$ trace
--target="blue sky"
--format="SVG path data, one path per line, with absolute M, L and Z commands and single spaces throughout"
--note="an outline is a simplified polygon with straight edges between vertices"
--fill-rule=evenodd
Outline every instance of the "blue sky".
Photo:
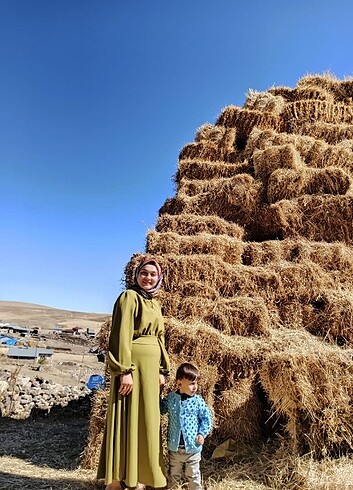
M 353 32 L 351 25 L 353 5 L 350 1 L 312 0 L 276 0 L 245 2 L 233 0 L 126 1 L 116 0 L 0 0 L 0 177 L 1 181 L 0 300 L 21 301 L 79 311 L 109 313 L 122 287 L 123 269 L 133 253 L 144 251 L 147 230 L 155 226 L 159 209 L 167 198 L 174 195 L 173 175 L 176 171 L 180 149 L 194 139 L 197 128 L 206 122 L 213 123 L 222 109 L 229 104 L 243 106 L 248 89 L 263 91 L 273 86 L 295 86 L 299 78 L 309 73 L 331 72 L 339 78 L 353 75 L 352 58 Z

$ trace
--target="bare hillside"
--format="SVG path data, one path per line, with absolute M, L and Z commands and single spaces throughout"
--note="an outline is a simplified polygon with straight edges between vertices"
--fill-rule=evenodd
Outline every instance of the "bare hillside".
M 49 329 L 57 326 L 64 327 L 68 327 L 79 326 L 83 328 L 89 328 L 98 331 L 101 325 L 110 314 L 89 313 L 85 312 L 70 311 L 39 305 L 29 303 L 9 301 L 0 301 L 0 321 L 18 324 L 22 326 L 37 327 L 44 329 Z

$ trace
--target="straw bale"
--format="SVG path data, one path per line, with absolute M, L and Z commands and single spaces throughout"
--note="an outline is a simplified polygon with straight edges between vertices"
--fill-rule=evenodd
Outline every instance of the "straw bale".
M 96 336 L 96 340 L 98 344 L 101 351 L 106 351 L 108 346 L 108 342 L 110 333 L 111 325 L 111 319 L 109 319 L 101 325 L 99 331 Z
M 190 214 L 176 215 L 163 214 L 159 216 L 156 226 L 156 231 L 161 232 L 176 232 L 182 235 L 196 235 L 200 233 L 207 233 L 215 235 L 227 235 L 242 240 L 244 236 L 244 228 L 235 223 L 230 223 L 220 217 L 213 215 L 206 216 Z
M 236 138 L 236 142 L 237 148 L 241 150 L 245 148 L 248 137 L 254 127 L 258 127 L 262 129 L 280 129 L 282 122 L 281 116 L 272 112 L 244 109 L 234 106 L 229 106 L 224 109 L 215 124 L 227 127 L 236 127 L 237 131 Z
M 211 300 L 215 300 L 219 298 L 219 292 L 211 284 L 207 284 L 203 281 L 184 281 L 180 288 L 180 294 L 185 297 L 186 296 L 200 296 L 211 299 Z
M 264 414 L 264 408 L 258 395 L 256 383 L 256 377 L 254 374 L 246 378 L 238 379 L 231 388 L 222 392 L 217 398 L 215 409 L 217 415 L 215 423 L 217 428 L 217 436 L 222 440 L 231 438 L 238 442 L 251 442 L 253 445 L 255 440 L 261 439 L 264 423 L 265 425 Z
M 283 97 L 286 101 L 293 101 L 294 99 L 294 89 L 290 87 L 284 86 L 276 86 L 269 89 L 268 88 L 268 93 L 269 93 L 275 96 L 279 96 Z
M 256 149 L 263 150 L 270 147 L 288 145 L 293 145 L 300 155 L 305 162 L 308 154 L 316 143 L 321 143 L 326 150 L 327 146 L 322 142 L 318 142 L 313 137 L 295 134 L 279 133 L 273 130 L 259 130 L 258 128 L 254 128 L 249 137 L 246 149 L 244 153 L 250 159 Z
M 325 271 L 338 283 L 345 284 L 343 283 L 351 284 L 351 279 L 353 276 L 353 248 L 342 243 L 338 242 L 329 243 L 325 242 L 315 242 L 304 239 L 287 239 L 283 240 L 264 241 L 260 243 L 254 242 L 245 242 L 242 260 L 243 265 L 258 266 L 270 265 L 273 267 L 275 263 L 282 261 L 295 262 L 305 262 L 310 261 L 319 265 Z
M 333 94 L 325 88 L 316 86 L 309 86 L 307 87 L 299 87 L 294 89 L 293 92 L 294 100 L 296 101 L 310 99 L 321 100 L 326 101 L 332 103 L 336 100 Z
M 353 124 L 331 123 L 327 123 L 320 121 L 314 121 L 316 122 L 305 123 L 300 125 L 300 134 L 307 135 L 319 139 L 323 140 L 329 144 L 334 145 L 344 140 L 348 140 L 353 139 Z
M 284 246 L 283 241 L 273 240 L 274 241 L 256 242 L 248 242 L 244 243 L 244 248 L 242 256 L 242 264 L 250 266 L 261 266 L 268 265 L 274 262 L 277 262 L 284 259 Z
M 179 155 L 179 159 L 182 160 L 186 159 L 187 160 L 202 159 L 212 161 L 218 161 L 223 160 L 227 151 L 223 149 L 219 148 L 213 144 L 207 144 L 203 142 L 197 143 L 191 143 L 183 147 Z
M 195 138 L 195 142 L 186 145 L 181 151 L 179 156 L 180 160 L 186 159 L 188 160 L 199 159 L 203 159 L 211 161 L 220 161 L 225 160 L 230 153 L 234 153 L 235 149 L 236 128 L 228 128 L 206 124 L 199 129 Z
M 192 197 L 202 193 L 209 192 L 214 189 L 219 181 L 219 179 L 206 180 L 202 179 L 200 180 L 183 178 L 179 181 L 178 190 L 178 195 L 184 195 L 190 197 Z
M 287 238 L 301 236 L 313 241 L 325 241 L 329 242 L 340 241 L 350 244 L 353 240 L 353 197 L 349 196 L 339 196 L 320 195 L 316 196 L 305 196 L 291 200 L 283 200 L 271 205 L 267 208 L 263 218 L 265 227 L 283 238 Z
M 348 190 L 351 184 L 351 180 L 348 174 L 342 169 L 334 167 L 327 167 L 324 169 L 306 168 L 298 170 L 282 169 L 275 170 L 269 177 L 267 191 L 267 197 L 269 204 L 284 199 L 291 199 L 304 194 L 345 194 Z
M 105 425 L 105 421 L 109 395 L 109 389 L 97 390 L 94 395 L 92 403 L 90 418 L 89 430 L 86 447 L 81 460 L 81 466 L 86 469 L 96 469 L 98 465 Z
M 253 161 L 255 174 L 255 178 L 259 178 L 266 183 L 271 174 L 277 169 L 282 168 L 299 170 L 303 165 L 300 155 L 292 144 L 284 144 L 286 145 L 272 146 L 262 150 L 256 150 L 253 154 Z
M 240 377 L 245 377 L 249 376 L 255 372 L 262 361 L 264 353 L 263 342 L 256 338 L 249 339 L 243 336 L 233 336 L 229 337 L 201 320 L 185 321 L 181 321 L 174 318 L 168 318 L 166 321 L 166 343 L 169 354 L 193 363 L 197 365 L 203 363 L 217 367 L 218 371 L 217 385 L 219 390 L 226 390 Z
M 167 198 L 166 200 L 158 212 L 159 216 L 165 214 L 173 215 L 177 215 L 183 212 L 186 207 L 186 199 L 180 195 L 171 198 Z M 192 214 L 190 213 L 185 213 L 188 214 Z
M 222 296 L 230 298 L 236 296 L 259 296 L 268 301 L 272 300 L 275 294 L 281 294 L 281 281 L 279 275 L 275 270 L 262 267 L 252 267 L 240 265 L 232 265 L 225 262 L 219 257 L 215 255 L 189 255 L 165 254 L 162 256 L 156 255 L 156 259 L 160 261 L 164 274 L 164 278 L 163 282 L 165 291 L 174 292 L 179 291 L 182 283 L 190 281 L 201 282 L 212 285 L 212 287 L 219 291 Z
M 241 174 L 227 179 L 215 179 L 208 183 L 207 191 L 191 197 L 179 192 L 175 198 L 168 199 L 164 205 L 160 210 L 160 214 L 182 214 L 180 213 L 206 215 L 204 214 L 217 215 L 224 219 L 235 222 L 250 229 L 256 221 L 256 215 L 261 205 L 263 188 L 262 183 L 254 179 L 251 175 L 245 174 Z
M 196 318 L 201 319 L 213 326 L 216 329 L 221 331 L 227 335 L 262 336 L 268 335 L 269 326 L 271 322 L 268 310 L 262 298 L 241 296 L 230 299 L 220 298 L 214 301 L 203 297 L 185 297 L 180 304 L 178 318 L 183 320 Z
M 307 88 L 314 87 L 319 89 L 320 88 L 332 93 L 337 101 L 342 101 L 347 102 L 351 101 L 352 97 L 352 79 L 348 77 L 345 81 L 340 81 L 337 77 L 330 73 L 326 73 L 321 75 L 307 75 L 303 77 L 299 80 L 297 84 L 297 88 Z
M 295 299 L 288 300 L 284 302 L 278 302 L 278 311 L 281 322 L 283 326 L 287 329 L 293 329 L 293 330 L 305 328 L 305 323 L 307 319 L 307 315 L 310 311 L 311 306 L 302 302 L 301 298 L 297 300 Z
M 335 347 L 331 347 L 318 342 L 299 342 L 295 348 L 291 346 L 281 352 L 274 352 L 262 365 L 260 369 L 260 379 L 263 386 L 278 413 L 285 415 L 287 419 L 286 430 L 289 435 L 293 448 L 300 453 L 312 452 L 316 457 L 337 454 L 353 447 L 352 407 L 353 371 L 353 362 L 346 354 Z M 344 382 L 341 381 L 344 374 Z
M 280 95 L 275 95 L 269 92 L 260 92 L 255 90 L 249 89 L 244 106 L 242 107 L 245 109 L 274 112 L 275 114 L 279 114 L 282 112 L 286 102 L 284 98 Z
M 312 334 L 323 337 L 333 343 L 337 343 L 340 345 L 353 345 L 353 290 L 339 290 L 324 288 L 322 294 L 318 295 L 311 303 L 306 312 L 305 324 L 305 328 Z
M 323 290 L 334 287 L 335 282 L 331 275 L 324 271 L 321 266 L 308 260 L 298 263 L 288 262 L 284 261 L 274 264 L 274 269 L 280 279 L 282 287 L 282 301 L 289 301 L 295 299 L 299 299 L 303 301 L 309 301 L 317 297 L 318 293 Z
M 346 123 L 351 124 L 353 121 L 353 105 L 347 105 L 341 102 L 332 103 L 327 101 L 317 100 L 299 100 L 299 101 L 288 103 L 285 107 L 282 116 L 285 123 L 284 129 L 289 132 L 291 131 L 291 124 L 297 120 L 304 122 L 310 122 L 320 120 L 330 123 Z
M 249 158 L 256 154 L 256 150 L 265 150 L 276 146 L 289 145 L 293 145 L 299 154 L 302 160 L 306 165 L 321 168 L 332 166 L 341 167 L 353 174 L 353 154 L 352 141 L 344 140 L 335 145 L 330 145 L 322 140 L 318 140 L 313 137 L 295 134 L 279 133 L 270 130 L 262 131 L 255 128 L 249 137 L 247 146 L 244 153 Z
M 175 182 L 180 183 L 183 178 L 203 180 L 210 180 L 216 178 L 232 177 L 232 176 L 243 173 L 250 173 L 249 164 L 247 160 L 237 163 L 212 162 L 203 160 L 180 160 L 178 168 L 175 178 Z
M 155 255 L 162 255 L 166 253 L 170 253 L 183 255 L 202 254 L 210 254 L 217 255 L 227 262 L 233 264 L 241 263 L 241 256 L 243 249 L 243 242 L 238 239 L 224 235 L 213 235 L 205 233 L 192 236 L 186 236 L 171 232 L 159 233 L 155 231 L 150 231 L 147 236 L 147 241 L 146 250 L 148 254 Z
M 195 142 L 202 142 L 208 144 L 212 144 L 223 147 L 226 149 L 230 150 L 234 149 L 234 144 L 236 131 L 235 128 L 226 128 L 210 124 L 203 124 L 198 130 L 195 137 Z

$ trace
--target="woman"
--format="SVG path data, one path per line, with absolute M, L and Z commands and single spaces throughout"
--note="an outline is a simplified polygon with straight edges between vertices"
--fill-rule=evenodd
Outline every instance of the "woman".
M 106 490 L 119 490 L 127 486 L 137 489 L 143 489 L 145 485 L 157 488 L 166 486 L 160 439 L 160 422 L 159 401 L 160 385 L 164 385 L 164 376 L 169 370 L 169 361 L 164 344 L 164 325 L 160 304 L 152 297 L 161 286 L 162 274 L 160 266 L 156 260 L 148 257 L 142 260 L 135 271 L 135 281 L 133 286 L 122 293 L 116 301 L 113 312 L 112 325 L 107 356 L 111 374 L 111 383 L 106 425 L 98 471 L 98 478 L 105 478 Z

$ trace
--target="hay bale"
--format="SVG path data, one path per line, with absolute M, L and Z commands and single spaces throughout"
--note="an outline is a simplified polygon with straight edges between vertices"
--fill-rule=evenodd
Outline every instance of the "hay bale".
M 245 174 L 241 174 L 227 179 L 216 179 L 209 181 L 205 185 L 206 191 L 190 197 L 183 193 L 179 192 L 175 198 L 167 200 L 165 204 L 160 210 L 160 214 L 193 214 L 206 215 L 204 214 L 216 215 L 226 220 L 236 222 L 242 226 L 246 227 L 250 230 L 256 221 L 256 217 L 261 201 L 261 196 L 263 191 L 263 187 L 261 182 L 255 180 L 251 175 Z
M 216 235 L 227 235 L 241 240 L 244 235 L 244 228 L 237 224 L 228 222 L 220 217 L 213 215 L 203 215 L 189 214 L 177 215 L 161 214 L 158 219 L 156 226 L 156 232 L 176 232 L 182 235 L 196 235 L 202 233 L 206 233 Z
M 187 159 L 185 160 L 203 159 L 211 161 L 221 161 L 227 158 L 227 156 L 235 151 L 235 146 L 236 128 L 228 128 L 206 124 L 199 129 L 196 135 L 194 144 L 193 142 L 185 146 L 180 153 L 179 158 L 181 160 Z
M 265 414 L 264 408 L 258 395 L 256 374 L 253 374 L 246 378 L 242 378 L 237 380 L 232 387 L 227 390 L 222 391 L 218 397 L 215 406 L 215 411 L 217 415 L 215 422 L 216 428 L 216 436 L 221 440 L 225 440 L 230 438 L 234 439 L 237 443 L 246 442 L 253 444 L 257 441 L 262 439 L 263 429 L 265 422 L 264 416 Z
M 353 274 L 353 248 L 342 243 L 338 242 L 329 243 L 309 241 L 303 238 L 299 239 L 286 239 L 282 240 L 265 241 L 260 243 L 254 242 L 250 242 L 244 243 L 244 249 L 242 257 L 242 264 L 252 266 L 265 266 L 269 265 L 273 268 L 276 263 L 283 261 L 300 263 L 309 261 L 319 265 L 324 271 L 328 272 L 337 283 L 350 285 Z
M 307 123 L 318 120 L 330 123 L 341 123 L 352 124 L 353 120 L 353 106 L 347 105 L 341 102 L 334 103 L 320 100 L 300 100 L 293 102 L 287 103 L 282 114 L 284 125 L 284 130 L 288 132 L 292 132 L 293 128 L 292 124 L 298 121 Z
M 227 106 L 222 112 L 217 120 L 216 125 L 224 126 L 228 128 L 232 127 L 237 129 L 236 138 L 236 142 L 237 148 L 241 150 L 245 148 L 248 137 L 255 126 L 262 129 L 280 129 L 282 123 L 281 116 L 272 112 L 244 109 L 234 106 Z
M 337 124 L 318 121 L 314 122 L 306 123 L 300 125 L 300 133 L 303 135 L 307 135 L 314 138 L 322 140 L 331 145 L 334 145 L 344 140 L 349 140 L 353 139 L 353 125 L 349 124 L 337 123 Z
M 234 144 L 236 131 L 235 128 L 225 128 L 220 126 L 209 124 L 203 124 L 197 131 L 195 138 L 195 142 L 200 143 L 202 142 L 206 144 L 213 144 L 217 146 L 222 147 L 230 151 L 234 149 Z
M 293 90 L 293 96 L 295 101 L 311 99 L 326 101 L 332 104 L 335 100 L 335 97 L 330 91 L 325 88 L 316 86 L 310 86 L 304 87 L 298 87 Z
M 294 450 L 302 454 L 309 452 L 318 457 L 329 455 L 336 455 L 353 448 L 353 436 L 351 400 L 353 384 L 353 361 L 336 347 L 327 346 L 308 337 L 303 336 L 304 342 L 299 342 L 295 348 L 291 346 L 281 352 L 276 352 L 263 363 L 260 369 L 260 381 L 278 413 L 284 414 L 287 419 L 286 429 Z M 344 373 L 344 382 L 342 382 L 342 373 Z
M 286 102 L 289 101 L 293 101 L 294 99 L 294 89 L 290 87 L 284 86 L 279 86 L 275 87 L 271 87 L 267 92 L 275 96 L 281 96 Z
M 267 197 L 269 204 L 284 199 L 291 199 L 306 194 L 345 194 L 348 190 L 351 184 L 351 179 L 347 173 L 342 169 L 334 167 L 328 167 L 324 169 L 304 168 L 299 170 L 283 169 L 277 169 L 269 177 L 267 189 Z
M 286 102 L 284 98 L 280 95 L 275 95 L 270 92 L 260 92 L 255 90 L 249 89 L 246 98 L 243 108 L 246 109 L 264 111 L 272 112 L 275 114 L 281 114 Z
M 268 310 L 262 298 L 240 296 L 230 299 L 220 298 L 213 300 L 201 297 L 191 297 L 184 297 L 180 303 L 177 319 L 185 320 L 200 319 L 227 335 L 258 336 L 267 336 L 271 322 Z
M 303 167 L 303 163 L 298 152 L 292 144 L 288 144 L 284 145 L 267 147 L 265 150 L 256 150 L 253 154 L 253 161 L 255 177 L 266 183 L 272 173 L 277 169 L 288 169 L 299 170 Z
M 106 415 L 108 405 L 109 393 L 109 389 L 96 391 L 93 398 L 90 419 L 87 443 L 81 461 L 81 466 L 85 469 L 97 469 L 103 437 L 105 427 Z
M 323 292 L 314 299 L 306 310 L 305 327 L 308 331 L 314 335 L 323 337 L 327 341 L 341 345 L 352 344 L 353 340 L 353 290 L 339 290 L 323 288 Z
M 328 273 L 323 270 L 321 266 L 309 260 L 306 260 L 298 263 L 280 262 L 274 265 L 274 271 L 277 273 L 281 283 L 281 287 L 280 292 L 282 293 L 281 302 L 288 302 L 295 299 L 304 302 L 310 301 L 318 296 L 318 293 L 323 290 L 333 288 L 335 284 L 334 278 Z
M 246 377 L 252 374 L 262 362 L 264 352 L 263 343 L 256 337 L 249 339 L 243 336 L 234 336 L 230 337 L 215 329 L 206 323 L 200 320 L 188 321 L 181 321 L 174 318 L 166 319 L 166 344 L 169 354 L 193 363 L 198 365 L 203 363 L 212 366 L 216 366 L 218 371 L 217 380 L 218 390 L 226 390 L 240 377 Z
M 159 233 L 155 231 L 150 231 L 147 236 L 146 252 L 151 255 L 161 255 L 169 253 L 182 255 L 205 254 L 217 255 L 230 264 L 236 264 L 241 263 L 241 257 L 243 249 L 243 242 L 236 238 L 230 237 L 226 235 L 215 235 L 204 233 L 192 236 L 182 235 L 172 232 Z
M 298 81 L 297 86 L 299 88 L 319 88 L 323 89 L 328 92 L 332 93 L 336 101 L 341 101 L 349 104 L 352 100 L 352 87 L 353 83 L 351 78 L 348 77 L 345 81 L 341 81 L 331 73 L 323 73 L 325 74 L 317 75 L 313 74 L 304 76 Z
M 274 233 L 283 238 L 297 237 L 300 236 L 313 241 L 324 241 L 329 242 L 340 241 L 351 245 L 353 241 L 353 228 L 352 224 L 353 214 L 353 198 L 350 196 L 333 196 L 325 195 L 323 196 L 305 196 L 291 200 L 283 200 L 269 206 L 266 210 L 264 216 L 264 229 L 271 229 Z
M 240 265 L 232 265 L 225 262 L 219 257 L 214 255 L 186 255 L 166 254 L 162 256 L 156 255 L 156 259 L 160 262 L 164 273 L 164 290 L 172 293 L 179 292 L 181 285 L 185 282 L 204 282 L 210 285 L 226 298 L 232 298 L 237 295 L 240 296 L 258 296 L 270 301 L 281 288 L 281 281 L 278 273 L 274 270 L 269 270 L 264 267 L 251 267 Z M 129 266 L 130 271 L 134 268 Z
M 212 162 L 204 160 L 181 160 L 179 163 L 175 178 L 176 183 L 180 184 L 183 178 L 184 179 L 209 180 L 217 178 L 228 178 L 238 174 L 250 172 L 249 164 L 247 160 L 236 163 Z

